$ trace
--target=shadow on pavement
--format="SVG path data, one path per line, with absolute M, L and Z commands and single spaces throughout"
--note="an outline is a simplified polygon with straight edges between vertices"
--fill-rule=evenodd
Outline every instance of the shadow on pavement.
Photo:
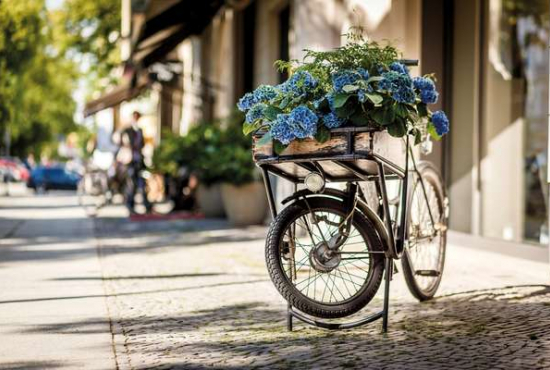
M 172 364 L 172 368 L 197 368 L 196 364 L 215 365 L 227 362 L 227 367 L 254 368 L 258 366 L 334 368 L 338 366 L 354 368 L 397 368 L 401 369 L 432 368 L 481 368 L 485 369 L 550 368 L 550 285 L 524 285 L 461 293 L 461 296 L 444 297 L 427 303 L 393 303 L 394 312 L 390 317 L 390 332 L 382 336 L 380 323 L 345 331 L 333 332 L 307 327 L 300 323 L 294 324 L 297 330 L 291 333 L 286 331 L 283 311 L 271 309 L 262 303 L 224 307 L 213 310 L 195 312 L 186 316 L 174 318 L 168 317 L 145 321 L 131 319 L 121 323 L 124 328 L 132 331 L 131 337 L 140 333 L 174 333 L 196 330 L 203 336 L 203 341 L 198 337 L 183 345 L 179 342 L 165 342 L 162 349 L 176 356 L 194 355 L 192 364 L 184 362 Z M 135 350 L 148 350 L 136 343 Z M 232 359 L 239 359 L 238 365 L 232 366 Z
M 125 340 L 132 343 L 132 350 L 151 356 L 169 352 L 171 358 L 182 358 L 178 363 L 157 361 L 158 366 L 182 369 L 214 368 L 218 369 L 270 367 L 301 368 L 395 368 L 406 369 L 429 368 L 437 369 L 450 368 L 489 368 L 493 369 L 548 368 L 550 364 L 550 285 L 524 285 L 465 292 L 455 295 L 443 297 L 427 303 L 393 303 L 389 333 L 384 336 L 379 322 L 355 329 L 334 332 L 308 327 L 296 322 L 294 332 L 286 331 L 284 312 L 261 302 L 224 306 L 214 309 L 195 311 L 187 314 L 123 318 L 117 321 L 125 334 Z M 70 333 L 76 331 L 94 333 L 101 320 L 84 321 L 38 327 L 30 331 Z M 161 341 L 167 334 L 170 340 Z M 151 338 L 158 338 L 158 342 L 151 342 Z
M 56 361 L 25 361 L 23 362 L 17 362 L 3 363 L 5 364 L 0 363 L 0 369 L 21 370 L 37 370 L 44 369 L 59 368 L 64 367 L 64 364 Z
M 113 294 L 98 294 L 82 295 L 70 296 L 48 297 L 7 300 L 0 300 L 0 305 L 18 303 L 28 303 L 50 301 L 60 300 L 83 299 L 95 298 L 116 297 L 141 295 L 150 294 L 159 294 L 169 292 L 177 292 L 200 289 L 246 284 L 265 282 L 270 281 L 266 279 L 255 279 L 257 280 L 239 281 L 223 283 L 207 284 L 177 288 L 163 289 L 145 290 L 119 293 Z
M 72 218 L 27 219 L 14 223 L 0 217 L 0 224 L 7 224 L 3 239 L 0 239 L 0 265 L 15 262 L 44 261 L 48 260 L 55 261 L 71 259 L 95 257 L 97 253 L 96 242 L 100 242 L 102 255 L 106 256 L 116 253 L 147 253 L 164 248 L 192 246 L 261 240 L 265 238 L 265 228 L 261 226 L 242 228 L 233 228 L 224 220 L 190 220 L 158 221 L 134 223 L 125 218 L 99 219 L 93 221 L 82 217 Z M 95 222 L 95 228 L 91 226 L 90 222 Z M 124 237 L 124 243 L 119 242 Z

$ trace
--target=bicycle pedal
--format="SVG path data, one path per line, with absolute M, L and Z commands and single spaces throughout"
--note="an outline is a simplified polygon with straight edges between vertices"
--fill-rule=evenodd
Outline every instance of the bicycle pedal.
M 395 262 L 393 265 L 393 274 L 395 274 L 399 273 L 399 271 L 397 267 L 397 265 Z

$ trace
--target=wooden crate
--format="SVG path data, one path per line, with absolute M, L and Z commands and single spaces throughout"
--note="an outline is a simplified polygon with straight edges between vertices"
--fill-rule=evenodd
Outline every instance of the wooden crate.
M 386 131 L 368 132 L 351 132 L 354 137 L 352 150 L 348 151 L 347 131 L 334 130 L 331 134 L 331 139 L 324 143 L 320 143 L 314 139 L 294 140 L 279 156 L 274 152 L 272 143 L 260 146 L 256 145 L 262 135 L 253 136 L 253 156 L 255 161 L 277 159 L 271 165 L 287 174 L 301 179 L 309 173 L 307 169 L 297 166 L 289 156 L 300 156 L 311 155 L 326 156 L 327 160 L 317 161 L 327 174 L 336 179 L 348 178 L 353 175 L 345 169 L 330 161 L 330 155 L 342 155 L 348 153 L 366 153 L 372 147 L 372 152 L 379 155 L 403 168 L 405 164 L 405 143 L 403 139 L 390 136 Z M 369 174 L 377 174 L 375 162 L 365 160 L 355 160 L 355 164 Z

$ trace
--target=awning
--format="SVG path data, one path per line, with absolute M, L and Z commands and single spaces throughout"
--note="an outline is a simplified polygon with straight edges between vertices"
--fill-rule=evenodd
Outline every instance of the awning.
M 129 81 L 118 86 L 103 95 L 97 99 L 86 103 L 84 111 L 84 116 L 87 117 L 105 109 L 118 105 L 123 102 L 133 99 L 139 95 L 147 85 L 147 80 L 142 80 L 132 87 L 132 85 Z
M 192 35 L 199 34 L 204 30 L 224 3 L 224 0 L 202 0 L 198 1 L 182 0 L 147 20 L 134 41 L 131 60 L 133 65 L 142 68 L 147 67 L 160 60 L 171 51 L 186 38 Z
M 161 60 L 186 38 L 193 35 L 202 33 L 224 3 L 224 0 L 177 0 L 175 4 L 167 6 L 145 21 L 132 43 L 132 53 L 130 60 L 126 62 L 126 69 L 130 71 L 131 76 L 128 81 L 97 99 L 86 104 L 84 112 L 85 117 L 92 115 L 104 109 L 115 106 L 124 101 L 130 100 L 138 96 L 147 85 L 148 78 L 143 78 L 149 74 L 146 69 L 153 64 Z M 139 83 L 134 82 L 139 79 Z

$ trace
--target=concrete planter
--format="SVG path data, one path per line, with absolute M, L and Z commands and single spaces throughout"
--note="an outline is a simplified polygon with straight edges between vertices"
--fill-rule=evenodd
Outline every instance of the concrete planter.
M 201 185 L 198 187 L 196 195 L 198 204 L 200 210 L 206 217 L 215 218 L 224 217 L 225 215 L 224 207 L 222 197 L 222 192 L 220 184 L 214 184 L 210 186 Z
M 222 195 L 224 207 L 229 220 L 234 225 L 239 226 L 261 224 L 265 219 L 267 207 L 267 199 L 263 183 L 259 182 L 253 182 L 244 185 L 238 186 L 226 183 L 222 184 Z

